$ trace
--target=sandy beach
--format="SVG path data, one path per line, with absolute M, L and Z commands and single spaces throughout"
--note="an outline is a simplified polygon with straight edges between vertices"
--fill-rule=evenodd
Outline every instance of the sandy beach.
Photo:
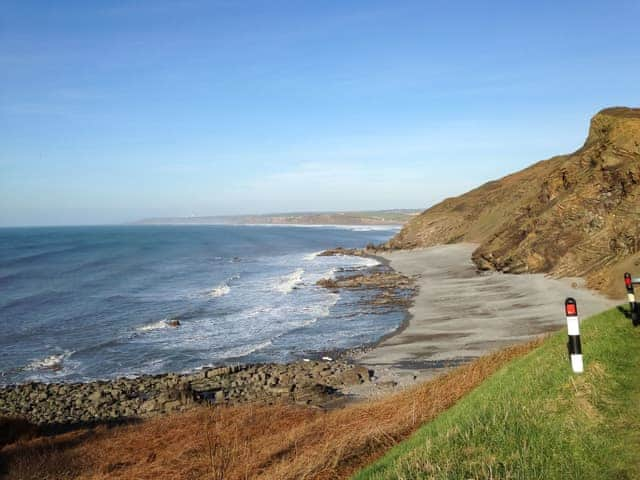
M 578 278 L 553 279 L 541 274 L 528 274 L 512 275 L 493 272 L 478 272 L 471 260 L 471 254 L 476 246 L 472 244 L 454 244 L 415 250 L 391 252 L 383 255 L 393 269 L 405 275 L 415 277 L 419 289 L 406 326 L 358 358 L 359 362 L 376 371 L 380 393 L 390 384 L 404 385 L 431 378 L 445 369 L 506 346 L 524 342 L 538 335 L 560 329 L 565 325 L 563 306 L 566 296 L 572 296 L 577 300 L 580 316 L 584 318 L 620 303 L 585 288 L 583 280 Z

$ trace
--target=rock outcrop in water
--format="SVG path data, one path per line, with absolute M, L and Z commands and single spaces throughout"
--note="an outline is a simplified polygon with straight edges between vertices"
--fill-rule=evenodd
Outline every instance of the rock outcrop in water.
M 620 278 L 625 270 L 640 270 L 640 109 L 617 107 L 603 110 L 593 117 L 586 142 L 578 151 L 539 162 L 519 172 L 489 183 L 458 197 L 447 199 L 411 220 L 385 247 L 393 249 L 403 249 L 461 242 L 481 243 L 472 258 L 479 268 L 511 272 L 543 272 L 558 276 L 582 276 L 587 278 L 589 285 L 611 295 L 621 295 Z

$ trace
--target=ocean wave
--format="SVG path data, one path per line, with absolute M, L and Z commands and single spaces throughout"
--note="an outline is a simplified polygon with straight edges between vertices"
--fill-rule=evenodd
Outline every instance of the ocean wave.
M 302 283 L 302 277 L 304 273 L 304 269 L 298 267 L 295 271 L 288 275 L 281 277 L 275 289 L 285 294 L 289 293 L 295 289 Z
M 214 298 L 221 297 L 226 295 L 230 292 L 231 288 L 226 283 L 222 283 L 213 289 L 209 292 L 209 296 Z
M 47 250 L 35 253 L 26 254 L 3 262 L 3 267 L 29 265 L 34 264 L 48 260 L 53 257 L 76 251 L 81 248 L 78 246 Z
M 328 301 L 321 303 L 312 304 L 303 306 L 302 309 L 303 312 L 312 316 L 314 322 L 320 318 L 329 316 L 331 308 L 336 305 L 340 297 L 339 293 L 328 293 Z
M 7 285 L 11 284 L 10 283 L 20 279 L 21 278 L 28 278 L 29 276 L 26 272 L 22 271 L 19 271 L 14 273 L 5 275 L 4 276 L 0 276 L 0 286 Z
M 62 353 L 50 355 L 42 359 L 38 359 L 33 361 L 26 366 L 25 370 L 44 370 L 57 371 L 62 369 L 64 361 L 76 352 L 72 350 L 67 350 Z
M 159 321 L 142 326 L 137 328 L 136 330 L 141 332 L 150 331 L 167 328 L 169 327 L 169 325 L 166 319 L 164 319 Z
M 337 267 L 334 267 L 332 268 L 323 274 L 322 273 L 321 278 L 325 279 L 328 278 L 334 278 L 334 276 L 337 271 Z
M 313 252 L 304 256 L 304 260 L 307 261 L 312 261 L 316 259 L 323 251 L 321 250 L 322 251 Z
M 272 345 L 272 340 L 268 340 L 257 344 L 247 345 L 243 345 L 231 348 L 223 353 L 226 358 L 232 358 L 243 357 Z
M 358 259 L 356 262 L 356 266 L 367 267 L 371 267 L 376 266 L 380 264 L 380 261 L 377 260 L 373 258 L 363 257 L 357 257 Z
M 33 308 L 38 306 L 45 305 L 51 306 L 55 304 L 58 304 L 68 299 L 71 295 L 69 292 L 57 290 L 49 290 L 51 289 L 38 292 L 22 297 L 14 299 L 2 306 L 2 310 L 8 314 L 11 309 L 22 308 L 26 306 Z
M 259 316 L 260 315 L 264 315 L 268 314 L 275 309 L 271 308 L 273 307 L 269 307 L 259 306 L 242 312 L 242 316 L 245 318 L 254 318 Z
M 296 322 L 292 322 L 290 325 L 291 328 L 279 336 L 283 336 L 289 334 L 314 324 L 318 321 L 320 317 L 312 317 Z
M 212 289 L 207 292 L 207 296 L 215 298 L 220 297 L 227 295 L 231 290 L 231 282 L 240 279 L 240 274 L 235 274 L 228 278 Z

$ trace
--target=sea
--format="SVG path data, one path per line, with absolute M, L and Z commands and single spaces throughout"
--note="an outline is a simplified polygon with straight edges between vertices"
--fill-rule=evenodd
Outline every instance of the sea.
M 317 280 L 379 268 L 377 259 L 346 256 L 318 256 L 321 251 L 335 247 L 362 247 L 387 241 L 400 227 L 391 226 L 237 226 L 193 225 L 185 226 L 123 226 L 0 228 L 0 385 L 30 382 L 76 382 L 170 372 L 187 372 L 218 364 L 292 361 L 368 344 L 397 329 L 406 313 L 399 309 L 367 308 L 370 291 L 332 291 L 316 285 Z

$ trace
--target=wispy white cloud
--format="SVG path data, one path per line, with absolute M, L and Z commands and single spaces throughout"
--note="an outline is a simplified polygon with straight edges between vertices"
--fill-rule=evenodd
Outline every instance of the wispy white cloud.
M 434 202 L 450 191 L 450 182 L 432 182 L 425 171 L 414 171 L 399 167 L 368 165 L 364 163 L 309 162 L 296 165 L 289 169 L 259 177 L 228 187 L 224 193 L 226 212 L 264 212 L 302 210 L 339 210 L 404 207 L 423 207 Z M 456 186 L 464 189 L 464 184 Z M 222 205 L 217 205 L 219 211 Z

